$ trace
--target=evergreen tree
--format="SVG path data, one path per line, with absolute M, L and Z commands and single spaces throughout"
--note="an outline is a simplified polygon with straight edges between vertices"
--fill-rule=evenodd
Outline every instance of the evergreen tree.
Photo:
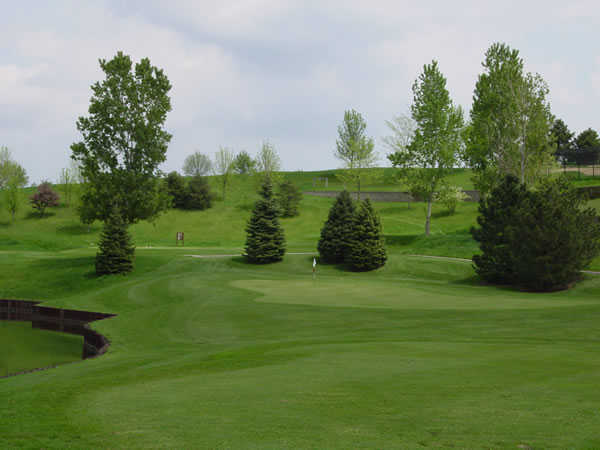
M 322 229 L 320 239 L 318 243 L 318 249 L 321 261 L 327 263 L 343 263 L 349 252 L 352 240 L 353 220 L 355 209 L 354 204 L 348 192 L 344 190 L 338 196 L 335 202 L 329 212 L 329 216 Z
M 204 177 L 198 175 L 193 177 L 185 188 L 185 192 L 183 206 L 184 209 L 193 210 L 203 210 L 211 207 L 213 198 L 213 195 L 210 191 L 210 186 Z
M 581 272 L 600 252 L 600 226 L 595 209 L 586 206 L 586 202 L 570 184 L 565 176 L 552 180 L 546 180 L 534 191 L 528 191 L 515 177 L 507 176 L 492 192 L 489 197 L 481 201 L 479 208 L 480 215 L 477 220 L 480 227 L 471 229 L 474 239 L 479 242 L 482 254 L 473 256 L 476 272 L 486 281 L 501 284 L 509 284 L 539 291 L 547 291 L 565 288 L 580 278 Z
M 247 237 L 244 256 L 249 262 L 257 264 L 262 264 L 281 261 L 285 252 L 285 240 L 283 230 L 278 220 L 279 212 L 276 201 L 273 194 L 273 187 L 270 177 L 266 177 L 262 185 L 260 192 L 261 197 L 256 203 L 253 210 L 252 215 L 246 226 Z
M 504 177 L 501 183 L 493 189 L 490 195 L 481 199 L 479 206 L 479 214 L 477 221 L 479 228 L 471 227 L 471 233 L 474 239 L 480 243 L 481 254 L 473 257 L 475 269 L 479 276 L 488 282 L 500 284 L 509 284 L 514 283 L 517 277 L 514 262 L 513 248 L 510 244 L 507 231 L 515 224 L 519 206 L 527 194 L 525 186 L 519 182 L 515 176 L 509 175 Z
M 298 188 L 289 180 L 285 180 L 279 187 L 278 200 L 282 216 L 283 217 L 294 217 L 299 215 L 299 204 L 302 198 L 302 195 Z
M 124 273 L 132 271 L 134 258 L 134 247 L 127 229 L 127 225 L 124 221 L 121 214 L 120 215 L 115 207 L 110 215 L 106 220 L 101 234 L 99 246 L 99 251 L 96 255 L 96 271 L 97 275 Z
M 183 208 L 185 203 L 186 187 L 184 178 L 174 170 L 167 175 L 166 180 L 166 185 L 168 193 L 172 198 L 173 202 L 173 207 L 178 208 Z
M 566 176 L 553 180 L 546 180 L 534 191 L 524 198 L 519 207 L 516 222 L 507 232 L 514 256 L 515 270 L 518 276 L 515 284 L 536 291 L 548 291 L 567 288 L 574 282 L 581 278 L 581 273 L 600 252 L 600 226 L 595 209 L 587 206 L 587 201 L 570 183 Z
M 365 199 L 360 205 L 353 218 L 353 223 L 352 244 L 345 261 L 355 270 L 360 271 L 367 271 L 376 269 L 383 266 L 387 259 L 383 236 L 381 223 L 378 214 L 374 211 L 371 203 L 369 199 Z

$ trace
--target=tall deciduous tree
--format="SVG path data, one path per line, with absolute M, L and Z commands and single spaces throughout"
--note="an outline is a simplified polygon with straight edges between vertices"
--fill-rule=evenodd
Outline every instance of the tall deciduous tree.
M 266 178 L 270 178 L 273 184 L 278 184 L 281 180 L 280 174 L 278 173 L 281 169 L 281 160 L 273 144 L 267 141 L 264 141 L 255 161 L 256 162 L 255 169 L 260 176 L 261 184 Z
M 213 170 L 215 175 L 219 176 L 222 189 L 222 195 L 223 201 L 225 201 L 227 189 L 233 170 L 234 152 L 226 147 L 220 147 L 218 152 L 215 153 L 215 160 L 213 166 Z
M 246 227 L 247 236 L 244 256 L 250 263 L 262 264 L 274 262 L 282 260 L 285 250 L 285 242 L 284 233 L 279 221 L 279 212 L 277 204 L 273 194 L 273 189 L 272 182 L 270 177 L 266 177 L 260 189 L 260 198 L 255 205 L 250 219 Z
M 480 74 L 475 89 L 471 114 L 471 126 L 465 155 L 468 162 L 475 171 L 475 184 L 484 194 L 489 191 L 500 178 L 500 174 L 512 174 L 524 183 L 532 183 L 538 180 L 544 168 L 551 163 L 554 150 L 550 131 L 553 121 L 548 100 L 549 88 L 540 75 L 523 72 L 523 61 L 518 52 L 504 44 L 495 43 L 487 50 L 483 64 L 484 73 Z
M 234 160 L 234 172 L 241 175 L 244 175 L 252 173 L 255 170 L 256 162 L 246 151 L 242 151 L 237 154 Z
M 78 119 L 77 127 L 84 139 L 72 145 L 72 158 L 80 163 L 82 175 L 86 182 L 80 212 L 83 221 L 88 223 L 96 219 L 106 220 L 115 207 L 126 224 L 156 217 L 161 211 L 168 207 L 169 199 L 158 176 L 158 166 L 165 161 L 167 149 L 171 136 L 164 128 L 167 113 L 172 109 L 168 93 L 172 86 L 163 71 L 151 65 L 146 57 L 134 66 L 130 57 L 119 51 L 114 58 L 108 61 L 101 58 L 99 62 L 106 79 L 92 85 L 92 96 L 90 100 L 89 115 Z
M 552 142 L 555 147 L 555 153 L 557 160 L 563 164 L 566 164 L 569 158 L 574 145 L 573 141 L 574 133 L 570 131 L 567 125 L 560 119 L 554 120 L 551 130 Z
M 432 203 L 436 192 L 444 187 L 445 179 L 458 162 L 462 144 L 461 134 L 464 124 L 462 109 L 453 104 L 446 86 L 446 79 L 440 71 L 436 60 L 424 66 L 423 72 L 413 84 L 413 103 L 411 107 L 411 114 L 415 124 L 414 135 L 407 146 L 402 136 L 397 136 L 396 152 L 388 157 L 395 167 L 401 168 L 412 193 L 420 195 L 427 203 L 425 234 L 429 236 L 430 228 Z M 393 144 L 395 140 L 388 140 Z
M 185 158 L 183 167 L 183 171 L 185 175 L 190 177 L 197 176 L 204 176 L 210 173 L 212 169 L 212 163 L 209 157 L 199 152 L 195 152 Z
M 27 184 L 28 180 L 25 169 L 18 163 L 12 159 L 9 150 L 5 147 L 0 148 L 0 189 L 4 194 L 5 205 L 7 210 L 11 216 L 11 220 L 14 221 L 16 213 L 19 209 L 21 196 L 20 193 L 21 189 Z
M 356 186 L 359 201 L 360 199 L 361 186 L 378 174 L 368 171 L 369 168 L 373 168 L 378 158 L 377 154 L 374 151 L 374 140 L 366 135 L 366 123 L 361 114 L 353 109 L 345 111 L 342 124 L 338 126 L 338 138 L 336 141 L 336 146 L 335 157 L 342 161 L 345 171 L 337 175 L 344 183 Z
M 600 147 L 600 138 L 597 132 L 591 128 L 588 128 L 577 135 L 574 142 L 575 146 L 578 151 L 584 151 L 592 148 L 596 148 Z

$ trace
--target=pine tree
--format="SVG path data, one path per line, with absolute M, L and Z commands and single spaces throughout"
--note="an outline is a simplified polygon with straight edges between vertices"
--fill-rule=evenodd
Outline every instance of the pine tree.
M 352 245 L 346 259 L 351 268 L 358 271 L 367 271 L 376 269 L 383 266 L 387 259 L 383 236 L 381 223 L 378 214 L 374 211 L 371 203 L 369 199 L 365 199 L 360 205 L 353 219 Z
M 123 220 L 121 216 L 115 208 L 104 223 L 104 227 L 100 238 L 99 251 L 96 255 L 96 271 L 97 275 L 124 273 L 130 272 L 133 268 L 134 252 L 134 247 L 127 229 L 127 225 Z
M 348 192 L 344 190 L 338 196 L 335 202 L 329 212 L 329 216 L 322 229 L 320 239 L 318 243 L 318 249 L 321 261 L 327 263 L 342 263 L 348 254 L 351 246 L 353 217 L 355 212 L 355 206 Z
M 273 195 L 273 187 L 270 177 L 266 177 L 262 185 L 260 192 L 261 197 L 256 203 L 253 210 L 252 215 L 246 227 L 247 237 L 244 256 L 249 262 L 257 264 L 262 264 L 281 261 L 285 252 L 285 240 L 283 230 L 279 222 L 279 212 L 276 201 Z
M 527 193 L 525 186 L 519 182 L 515 176 L 507 175 L 503 180 L 491 193 L 488 197 L 481 199 L 479 206 L 479 215 L 477 219 L 479 228 L 471 227 L 471 233 L 475 240 L 479 242 L 482 254 L 473 256 L 473 260 L 477 274 L 486 281 L 499 284 L 513 284 L 517 278 L 513 249 L 509 239 L 510 228 L 515 226 L 518 210 Z

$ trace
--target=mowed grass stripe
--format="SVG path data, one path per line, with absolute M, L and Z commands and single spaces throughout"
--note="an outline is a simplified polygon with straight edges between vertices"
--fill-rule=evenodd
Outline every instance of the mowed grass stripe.
M 3 420 L 0 445 L 32 447 L 129 447 L 328 448 L 445 446 L 472 447 L 514 447 L 521 444 L 542 447 L 592 447 L 598 444 L 595 435 L 600 419 L 595 412 L 600 396 L 594 388 L 600 370 L 598 316 L 598 282 L 591 277 L 571 291 L 552 294 L 550 299 L 540 295 L 477 285 L 469 264 L 412 258 L 394 253 L 385 269 L 366 274 L 348 273 L 335 266 L 319 266 L 318 282 L 332 283 L 332 297 L 344 282 L 365 294 L 364 303 L 375 297 L 377 287 L 386 290 L 396 286 L 401 297 L 417 296 L 411 301 L 434 302 L 437 294 L 460 301 L 473 290 L 496 301 L 513 303 L 513 308 L 495 309 L 469 308 L 462 309 L 418 308 L 358 308 L 340 294 L 337 306 L 286 302 L 286 298 L 311 297 L 304 286 L 294 289 L 294 283 L 313 283 L 309 255 L 288 256 L 282 264 L 260 267 L 247 265 L 239 258 L 195 259 L 183 257 L 180 251 L 151 250 L 138 254 L 138 270 L 129 277 L 94 278 L 86 276 L 91 267 L 68 263 L 71 258 L 93 260 L 92 252 L 35 260 L 48 269 L 32 273 L 25 292 L 46 287 L 53 297 L 51 304 L 75 303 L 82 308 L 119 313 L 118 317 L 94 325 L 114 342 L 108 354 L 95 360 L 64 366 L 45 373 L 0 380 L 0 395 L 11 400 L 0 408 Z M 279 303 L 264 303 L 262 291 L 235 285 L 241 280 L 285 286 L 288 281 L 292 287 L 278 291 Z M 51 277 L 61 263 L 73 268 L 74 285 L 62 286 L 60 277 Z M 413 284 L 428 287 L 424 292 L 404 290 Z M 518 302 L 528 303 L 528 309 L 517 309 Z

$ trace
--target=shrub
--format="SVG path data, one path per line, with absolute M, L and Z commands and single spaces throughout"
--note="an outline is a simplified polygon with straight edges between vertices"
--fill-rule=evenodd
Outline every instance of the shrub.
M 381 224 L 378 214 L 373 209 L 370 200 L 366 199 L 360 203 L 360 205 L 353 218 L 352 233 L 352 243 L 346 261 L 352 269 L 359 271 L 367 271 L 376 269 L 383 266 L 387 259 Z
M 49 182 L 42 182 L 37 188 L 37 192 L 30 196 L 30 201 L 33 208 L 38 210 L 41 216 L 43 217 L 46 209 L 48 207 L 58 206 L 59 202 L 59 196 L 52 188 Z
M 318 249 L 321 261 L 327 263 L 343 263 L 349 252 L 352 244 L 353 222 L 353 218 L 355 211 L 355 206 L 348 192 L 344 190 L 338 196 L 335 202 L 329 212 L 329 216 L 322 229 L 318 245 Z
M 457 206 L 458 202 L 463 201 L 468 197 L 466 193 L 463 192 L 462 188 L 458 186 L 446 185 L 441 190 L 436 193 L 434 197 L 435 201 L 442 203 L 447 209 L 450 215 L 454 214 Z
M 121 216 L 115 208 L 105 222 L 99 244 L 99 251 L 96 256 L 95 266 L 97 275 L 124 273 L 130 272 L 133 268 L 134 254 L 134 247 L 127 229 L 127 225 L 123 220 Z
M 581 272 L 600 253 L 600 226 L 595 209 L 586 206 L 586 199 L 573 188 L 566 179 L 560 178 L 552 181 L 544 180 L 538 189 L 524 198 L 518 211 L 516 225 L 508 230 L 509 239 L 513 247 L 515 269 L 518 276 L 518 284 L 528 289 L 539 291 L 548 291 L 567 288 L 582 277 Z
M 266 177 L 261 188 L 260 193 L 261 198 L 256 202 L 250 219 L 246 227 L 247 236 L 244 256 L 248 262 L 259 264 L 271 263 L 282 260 L 285 250 L 285 240 L 283 230 L 278 220 L 279 212 L 276 201 L 273 195 L 273 189 L 270 177 Z
M 186 190 L 185 181 L 183 177 L 176 171 L 172 171 L 167 175 L 166 179 L 166 183 L 167 191 L 172 200 L 173 207 L 178 208 L 183 208 L 185 203 Z
M 209 185 L 205 178 L 201 176 L 194 176 L 190 181 L 185 189 L 185 192 L 183 208 L 190 210 L 203 210 L 211 207 L 213 198 Z
M 595 210 L 585 206 L 585 200 L 569 183 L 566 177 L 543 181 L 536 191 L 529 191 L 513 177 L 506 177 L 487 199 L 480 203 L 478 222 L 480 228 L 472 230 L 473 236 L 480 244 L 482 255 L 475 255 L 473 259 L 477 273 L 485 280 L 501 284 L 510 284 L 537 291 L 548 291 L 567 288 L 581 277 L 581 272 L 600 252 L 600 226 Z
M 298 188 L 289 180 L 285 180 L 279 187 L 278 200 L 282 217 L 294 217 L 299 215 L 299 204 L 302 198 L 302 195 Z

